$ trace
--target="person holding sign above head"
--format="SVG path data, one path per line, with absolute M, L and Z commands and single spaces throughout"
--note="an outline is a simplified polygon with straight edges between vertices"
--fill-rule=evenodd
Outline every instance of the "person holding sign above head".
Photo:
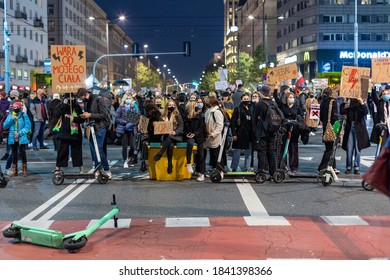
M 180 113 L 177 108 L 175 101 L 171 99 L 168 102 L 164 110 L 162 118 L 164 122 L 172 122 L 172 127 L 173 127 L 172 131 L 168 134 L 163 134 L 162 138 L 163 142 L 162 147 L 158 153 L 153 157 L 154 161 L 159 161 L 165 151 L 167 151 L 168 166 L 167 171 L 168 174 L 171 174 L 173 171 L 172 159 L 173 155 L 173 149 L 175 144 L 182 141 L 182 136 L 184 128 L 183 120 Z
M 315 98 L 314 93 L 313 91 L 309 91 L 309 94 L 305 104 L 306 114 L 306 123 L 309 128 L 310 128 L 311 132 L 310 131 L 310 136 L 315 136 L 315 132 L 318 127 L 319 120 L 320 106 L 317 99 Z

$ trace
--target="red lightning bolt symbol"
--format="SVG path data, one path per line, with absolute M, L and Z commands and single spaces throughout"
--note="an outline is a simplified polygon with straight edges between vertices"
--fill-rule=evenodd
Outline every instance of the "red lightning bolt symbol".
M 358 81 L 357 77 L 356 79 L 355 77 L 357 73 L 357 69 L 352 69 L 352 70 L 350 74 L 348 79 L 348 83 L 352 83 L 352 85 L 350 89 L 352 90 Z

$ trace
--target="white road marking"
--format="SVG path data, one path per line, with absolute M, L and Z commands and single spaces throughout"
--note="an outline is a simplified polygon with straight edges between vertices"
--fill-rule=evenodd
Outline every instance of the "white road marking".
M 250 183 L 246 180 L 242 181 L 237 179 L 235 181 L 238 188 L 240 192 L 242 198 L 251 216 L 244 218 L 248 226 L 281 225 L 290 225 L 287 219 L 281 216 L 270 216 L 262 203 L 253 189 Z
M 188 217 L 190 218 L 184 217 L 186 218 L 166 218 L 165 222 L 165 226 L 168 227 L 210 227 L 210 222 L 208 217 Z
M 300 160 L 302 160 L 310 161 L 314 158 L 312 157 L 299 157 Z
M 39 221 L 23 220 L 19 220 L 21 221 L 14 221 L 17 223 L 21 224 L 26 227 L 34 227 L 44 229 L 49 229 L 49 228 L 52 224 L 54 222 L 53 220 Z M 6 228 L 10 227 L 11 224 L 6 225 L 1 231 L 5 230 Z
M 326 221 L 329 225 L 334 226 L 346 226 L 369 225 L 367 222 L 358 216 L 321 216 L 322 219 Z

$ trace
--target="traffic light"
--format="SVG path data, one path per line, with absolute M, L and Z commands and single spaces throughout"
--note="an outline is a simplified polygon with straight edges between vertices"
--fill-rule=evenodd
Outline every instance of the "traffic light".
M 191 43 L 189 42 L 184 42 L 183 46 L 184 50 L 184 56 L 187 57 L 191 56 Z
M 139 44 L 137 43 L 133 43 L 132 47 L 133 53 L 134 54 L 139 54 L 140 52 Z

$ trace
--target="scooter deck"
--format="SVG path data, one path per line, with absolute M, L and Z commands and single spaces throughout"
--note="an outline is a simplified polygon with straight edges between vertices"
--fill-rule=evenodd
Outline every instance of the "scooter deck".
M 322 176 L 318 174 L 306 173 L 297 173 L 294 175 L 292 174 L 287 176 L 290 178 L 311 178 L 320 179 Z
M 76 173 L 72 174 L 62 174 L 63 178 L 68 179 L 95 179 L 95 174 L 93 173 L 79 174 Z

